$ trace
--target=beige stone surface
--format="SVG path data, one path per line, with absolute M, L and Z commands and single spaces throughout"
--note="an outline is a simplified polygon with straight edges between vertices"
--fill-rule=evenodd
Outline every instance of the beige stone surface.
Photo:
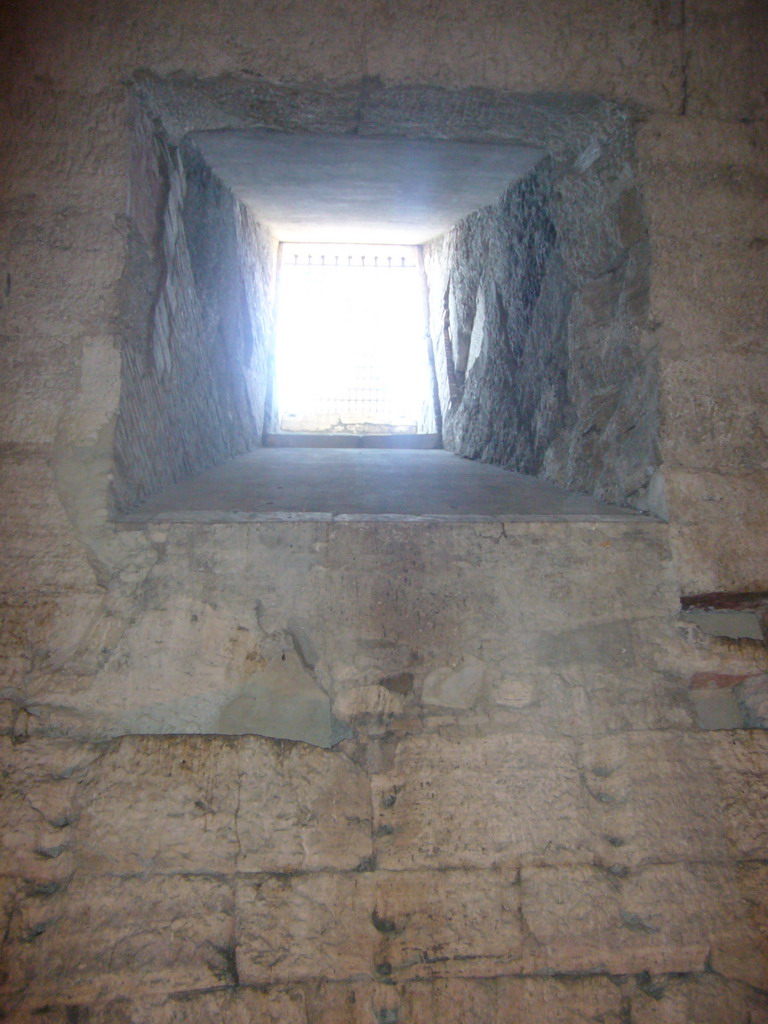
M 768 769 L 766 765 L 766 752 L 768 737 L 765 732 L 754 730 L 740 730 L 709 734 L 702 744 L 710 761 L 718 790 L 717 807 L 721 817 L 723 832 L 731 856 L 740 860 L 762 860 L 768 843 L 768 823 L 765 818 L 768 807 Z
M 674 19 L 662 18 L 638 17 L 638 12 L 619 0 L 604 11 L 606 18 L 598 18 L 595 10 L 584 4 L 572 5 L 566 14 L 558 2 L 548 2 L 537 7 L 528 3 L 517 5 L 511 18 L 489 4 L 469 7 L 463 0 L 443 7 L 428 6 L 414 9 L 397 3 L 386 17 L 367 21 L 366 50 L 369 73 L 400 81 L 425 81 L 425 71 L 436 84 L 493 86 L 527 92 L 550 88 L 554 90 L 597 91 L 620 98 L 634 93 L 645 104 L 666 109 L 674 104 L 680 84 Z M 627 47 L 626 30 L 632 35 L 632 52 Z
M 538 736 L 514 735 L 448 740 L 437 737 L 406 738 L 399 746 L 393 770 L 373 779 L 374 807 L 377 817 L 377 862 L 380 868 L 399 869 L 414 867 L 487 867 L 533 862 L 542 859 L 550 863 L 581 859 L 580 851 L 588 844 L 588 831 L 583 820 L 588 798 L 581 786 L 570 743 Z
M 242 984 L 256 984 L 313 979 L 341 980 L 370 975 L 378 936 L 372 921 L 375 896 L 371 874 L 317 872 L 309 875 L 256 876 L 237 880 L 237 973 Z
M 668 732 L 646 733 L 598 738 L 581 743 L 578 755 L 582 784 L 590 799 L 585 818 L 593 832 L 593 849 L 598 863 L 610 871 L 643 864 L 727 860 L 731 854 L 725 840 L 721 792 L 709 760 L 710 748 L 705 738 Z
M 768 519 L 764 497 L 768 483 L 768 472 L 762 468 L 743 475 L 670 469 L 666 477 L 670 502 L 681 510 L 670 530 L 670 538 L 675 548 L 682 591 L 689 593 L 709 593 L 718 591 L 759 592 L 765 588 L 766 542 Z
M 768 53 L 768 19 L 764 5 L 758 0 L 738 0 L 725 8 L 715 0 L 696 0 L 688 12 L 687 36 L 690 53 L 688 64 L 688 101 L 686 109 L 695 115 L 707 115 L 714 118 L 750 121 L 766 117 L 766 69 Z
M 90 773 L 79 794 L 80 811 L 76 829 L 78 866 L 89 873 L 124 875 L 139 873 L 187 874 L 233 874 L 239 847 L 235 821 L 239 789 L 238 752 L 230 740 L 198 737 L 158 738 L 124 737 L 111 748 Z
M 768 867 L 762 862 L 753 863 L 747 862 L 736 866 L 733 879 L 729 879 L 734 906 L 733 911 L 718 929 L 713 938 L 711 957 L 714 970 L 725 977 L 741 981 L 763 992 L 768 988 Z
M 232 982 L 232 948 L 235 941 L 232 886 L 218 879 L 195 877 L 153 878 L 124 878 L 80 875 L 66 889 L 50 894 L 46 891 L 28 896 L 13 921 L 12 940 L 5 945 L 10 974 L 5 988 L 13 994 L 22 994 L 24 1003 L 57 1000 L 74 1003 L 100 1001 L 115 997 L 211 987 Z
M 763 0 L 606 0 L 333 4 L 163 2 L 141 6 L 53 0 L 44 5 L 6 4 L 0 15 L 0 180 L 0 411 L 3 524 L 0 530 L 2 753 L 0 884 L 7 1020 L 14 1024 L 246 1024 L 543 1024 L 767 1024 L 766 772 L 763 733 L 695 733 L 683 685 L 694 672 L 738 672 L 758 656 L 672 637 L 680 593 L 768 589 L 765 435 L 766 238 L 766 15 Z M 119 394 L 118 346 L 127 330 L 120 302 L 127 245 L 127 83 L 138 69 L 176 80 L 210 79 L 215 117 L 229 125 L 227 80 L 285 82 L 289 106 L 310 90 L 319 125 L 328 87 L 349 83 L 346 131 L 354 129 L 361 94 L 413 83 L 455 89 L 452 118 L 484 130 L 490 88 L 534 97 L 505 99 L 524 139 L 534 107 L 546 121 L 557 93 L 595 171 L 572 166 L 573 190 L 591 187 L 606 139 L 593 133 L 585 95 L 627 103 L 600 131 L 637 131 L 639 190 L 623 193 L 622 239 L 640 247 L 648 224 L 652 275 L 646 324 L 643 288 L 631 297 L 650 359 L 658 352 L 662 369 L 662 457 L 670 527 L 660 524 L 288 524 L 125 530 L 108 521 L 113 417 Z M 255 663 L 272 666 L 269 691 L 308 681 L 362 731 L 344 750 L 376 770 L 372 781 L 343 754 L 259 739 L 225 740 L 211 734 L 253 724 Z M 135 739 L 104 747 L 67 742 L 174 729 L 198 737 Z M 424 112 L 403 92 L 400 123 L 412 134 L 424 133 Z M 384 680 L 411 672 L 413 693 L 383 699 Z M 437 672 L 468 663 L 478 668 L 468 690 Z M 181 137 L 198 98 L 190 91 L 174 128 Z M 373 101 L 366 122 L 377 132 L 393 130 Z M 611 294 L 601 279 L 590 283 L 585 305 Z M 257 101 L 242 115 L 261 125 L 269 116 Z M 586 248 L 579 267 L 594 268 L 605 253 Z M 427 692 L 450 700 L 419 707 L 424 681 Z
M 86 552 L 75 536 L 55 486 L 50 467 L 50 453 L 43 449 L 3 455 L 0 471 L 4 513 L 0 534 L 3 555 L 0 582 L 3 590 L 21 593 L 43 590 L 93 589 L 96 581 Z
M 81 21 L 63 5 L 52 8 L 51 22 L 28 16 L 23 38 L 33 55 L 32 72 L 53 85 L 61 84 L 64 66 L 70 87 L 92 93 L 142 66 L 167 74 L 181 63 L 193 73 L 212 75 L 258 67 L 266 77 L 301 79 L 351 80 L 368 73 L 397 81 L 414 80 L 456 85 L 472 84 L 536 92 L 545 89 L 603 93 L 620 98 L 633 96 L 645 106 L 675 109 L 681 95 L 680 26 L 673 12 L 661 12 L 645 1 L 639 10 L 627 0 L 613 0 L 602 20 L 590 6 L 549 0 L 543 8 L 527 3 L 502 12 L 488 0 L 469 9 L 463 0 L 455 0 L 439 8 L 428 5 L 414 9 L 400 1 L 384 11 L 367 1 L 350 17 L 326 2 L 309 11 L 262 3 L 250 15 L 233 5 L 226 21 L 200 4 L 173 7 L 173 15 L 152 12 L 135 25 L 120 9 L 94 20 L 89 31 L 98 60 L 76 62 Z
M 131 994 L 95 1002 L 55 1004 L 46 1003 L 28 1008 L 18 1003 L 8 1002 L 9 1019 L 19 1024 L 70 1024 L 73 1014 L 86 1016 L 90 1024 L 219 1024 L 223 1019 L 234 1024 L 306 1024 L 307 1018 L 303 992 L 299 989 L 276 988 L 272 989 L 221 988 L 209 991 L 172 993 L 166 997 L 162 995 L 135 996 Z
M 757 590 L 765 587 L 765 531 L 762 516 L 763 501 L 749 493 L 764 494 L 765 440 L 759 409 L 766 403 L 762 391 L 767 374 L 762 340 L 768 318 L 764 282 L 766 250 L 765 162 L 766 140 L 763 124 L 735 123 L 720 119 L 654 117 L 639 132 L 639 157 L 646 189 L 652 248 L 651 317 L 661 348 L 665 473 L 672 538 L 684 590 L 703 593 L 720 589 Z M 696 5 L 694 37 L 700 42 L 706 37 L 701 25 L 710 24 L 713 40 L 725 31 L 725 22 L 705 3 Z M 744 36 L 746 3 L 727 30 L 748 49 L 754 44 Z M 733 102 L 742 102 L 733 75 L 719 78 L 717 88 L 734 86 Z M 691 73 L 699 80 L 704 67 L 692 50 Z M 708 102 L 692 85 L 691 103 Z M 722 50 L 715 64 L 729 52 Z M 723 519 L 716 529 L 713 518 Z
M 525 961 L 527 970 L 560 972 L 603 971 L 610 973 L 663 972 L 701 972 L 716 943 L 722 941 L 724 959 L 728 959 L 732 938 L 742 956 L 750 945 L 750 938 L 742 934 L 739 942 L 734 936 L 743 926 L 746 908 L 729 868 L 671 864 L 618 874 L 599 868 L 523 868 L 521 882 L 522 915 L 530 934 Z M 757 954 L 749 957 L 750 968 L 756 970 Z
M 15 741 L 6 736 L 0 738 L 0 814 L 3 824 L 0 834 L 0 874 L 52 891 L 67 880 L 73 871 L 73 827 L 79 815 L 78 793 L 88 768 L 100 753 L 98 748 L 65 741 L 39 743 L 35 740 Z
M 437 871 L 375 872 L 376 899 L 374 924 L 383 937 L 379 954 L 391 967 L 395 978 L 463 975 L 474 977 L 494 976 L 517 971 L 522 953 L 522 932 L 516 871 Z
M 118 533 L 113 540 L 96 540 L 100 571 L 112 576 L 102 615 L 71 619 L 73 642 L 54 665 L 39 664 L 24 684 L 46 728 L 88 735 L 118 735 L 126 733 L 255 732 L 331 745 L 343 735 L 330 713 L 333 705 L 342 719 L 410 712 L 421 693 L 454 666 L 472 667 L 468 691 L 462 682 L 453 697 L 481 708 L 490 700 L 522 713 L 519 729 L 586 735 L 606 729 L 687 726 L 673 681 L 658 672 L 655 664 L 677 607 L 664 526 L 637 523 L 507 523 L 504 536 L 492 523 L 433 524 L 349 523 L 342 529 L 314 523 L 179 525 Z M 412 693 L 394 700 L 366 702 L 403 671 L 413 676 Z M 510 678 L 527 688 L 524 701 L 508 697 Z
M 304 993 L 298 989 L 277 988 L 261 990 L 243 988 L 209 992 L 191 993 L 167 1001 L 150 1016 L 151 1024 L 217 1024 L 223 1021 L 233 1024 L 306 1024 L 307 1016 Z
M 709 471 L 718 466 L 726 467 L 729 474 L 748 473 L 764 468 L 765 450 L 767 443 L 765 419 L 762 413 L 768 403 L 768 354 L 762 352 L 744 354 L 731 352 L 698 354 L 689 357 L 665 361 L 662 371 L 662 386 L 675 396 L 674 410 L 669 408 L 670 426 L 674 428 L 674 444 L 669 452 L 677 461 L 683 460 L 687 469 Z M 764 230 L 768 236 L 768 222 Z M 745 219 L 755 219 L 747 214 Z
M 449 979 L 410 983 L 403 989 L 402 1004 L 406 1019 L 417 1021 L 440 1021 L 446 1024 L 466 1024 L 476 1021 L 491 1024 L 577 1024 L 599 1021 L 609 1024 L 618 1024 L 624 1018 L 621 992 L 617 985 L 604 978 L 502 978 L 473 980 Z
M 370 788 L 367 775 L 340 753 L 323 751 L 301 744 L 291 744 L 247 738 L 239 743 L 239 801 L 237 814 L 238 870 L 244 872 L 318 871 L 325 869 L 352 871 L 372 854 Z
M 764 1024 L 768 1019 L 768 1000 L 765 995 L 746 986 L 731 983 L 710 973 L 686 978 L 677 978 L 665 976 L 649 979 L 647 984 L 631 996 L 632 1020 L 638 1024 L 706 1024 L 723 1021 L 748 1021 L 752 1024 Z
M 399 1005 L 396 991 L 392 985 L 383 982 L 378 984 L 370 981 L 341 982 L 323 981 L 303 985 L 309 1020 L 318 1024 L 379 1024 L 383 1011 L 391 1011 Z

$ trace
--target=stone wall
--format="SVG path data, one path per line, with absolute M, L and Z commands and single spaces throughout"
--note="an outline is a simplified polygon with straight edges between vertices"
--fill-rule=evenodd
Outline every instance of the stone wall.
M 115 472 L 113 485 L 116 507 L 122 510 L 188 475 L 260 445 L 271 361 L 271 323 L 277 243 L 256 222 L 251 212 L 211 173 L 191 143 L 176 147 L 136 102 L 132 141 L 127 260 L 123 278 L 121 394 L 115 430 Z
M 767 590 L 764 402 L 766 11 L 761 1 L 652 0 L 401 3 L 126 3 L 56 1 L 2 7 L 0 334 L 3 517 L 0 523 L 0 721 L 3 730 L 2 997 L 6 1019 L 15 1022 L 293 1021 L 309 1024 L 481 1021 L 751 1024 L 766 1020 L 765 732 L 722 728 L 704 705 L 711 695 L 766 675 L 764 642 L 714 638 L 676 620 L 679 593 Z M 200 528 L 128 529 L 110 520 L 129 248 L 129 109 L 136 97 L 178 152 L 188 131 L 253 125 L 351 131 L 540 139 L 558 176 L 592 145 L 631 132 L 651 251 L 649 313 L 639 346 L 658 350 L 661 406 L 660 447 L 670 526 L 650 521 L 626 536 L 613 525 L 469 524 L 420 532 L 411 524 Z M 325 710 L 349 731 L 337 750 L 254 736 L 117 736 L 139 704 L 158 718 L 170 686 L 176 712 L 185 687 L 237 701 L 229 729 L 269 675 L 271 661 L 322 690 Z
M 3 903 L 15 907 L 6 934 L 5 987 L 7 1020 L 64 1023 L 85 1019 L 98 1024 L 237 1021 L 282 1024 L 379 1024 L 383 1021 L 541 1024 L 555 1022 L 756 1024 L 766 1019 L 764 822 L 757 824 L 766 786 L 764 737 L 721 733 L 685 738 L 663 731 L 574 740 L 524 736 L 412 737 L 371 778 L 344 754 L 253 738 L 126 738 L 105 746 L 34 740 L 0 747 L 4 774 Z
M 570 164 L 556 168 L 550 159 L 507 193 L 496 206 L 474 214 L 426 249 L 431 295 L 431 330 L 439 379 L 446 448 L 527 474 L 547 476 L 569 488 L 664 514 L 659 485 L 657 348 L 647 341 L 648 253 L 647 233 L 634 171 L 631 137 L 619 130 L 605 142 L 594 138 Z

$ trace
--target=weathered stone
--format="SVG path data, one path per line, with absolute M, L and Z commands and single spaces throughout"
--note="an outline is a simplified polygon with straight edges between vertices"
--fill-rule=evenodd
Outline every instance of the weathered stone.
M 731 910 L 713 931 L 711 955 L 711 962 L 714 970 L 725 977 L 741 981 L 763 992 L 768 988 L 768 867 L 763 863 L 747 863 L 737 865 L 733 878 L 728 879 L 729 887 L 727 893 L 730 898 Z
M 405 1019 L 417 1021 L 440 1021 L 446 1024 L 462 1024 L 469 1021 L 490 1024 L 540 1024 L 545 1020 L 549 1024 L 587 1024 L 597 1020 L 610 1024 L 618 1024 L 624 1017 L 621 991 L 612 981 L 604 978 L 499 978 L 492 979 L 436 979 L 429 982 L 411 982 L 404 987 L 402 1001 Z
M 629 141 L 620 131 L 601 145 L 592 140 L 595 156 L 558 175 L 546 159 L 492 207 L 479 211 L 424 248 L 430 294 L 431 332 L 446 447 L 465 456 L 491 462 L 526 473 L 543 474 L 572 489 L 587 490 L 609 500 L 649 508 L 656 453 L 658 383 L 655 353 L 642 345 L 638 328 L 646 315 L 648 291 L 648 255 L 645 220 L 638 190 L 633 186 Z M 482 308 L 483 337 L 476 331 L 476 309 Z
M 239 742 L 239 800 L 237 814 L 238 870 L 249 872 L 317 871 L 322 869 L 353 870 L 372 855 L 369 783 L 366 774 L 341 754 L 321 751 L 308 746 L 247 739 Z
M 382 937 L 379 960 L 389 964 L 395 978 L 456 975 L 475 977 L 492 976 L 517 971 L 522 952 L 522 936 L 516 871 L 437 871 L 375 872 L 376 896 L 373 923 Z
M 763 499 L 768 483 L 768 472 L 760 468 L 743 473 L 694 471 L 669 467 L 665 477 L 673 523 L 670 529 L 670 538 L 674 547 L 682 592 L 687 593 L 726 591 L 765 591 L 768 585 L 765 575 L 765 539 L 768 534 L 768 510 Z
M 7 1019 L 15 1024 L 192 1024 L 225 1019 L 293 1024 L 588 1024 L 762 1024 L 766 1023 L 765 731 L 700 732 L 691 711 L 688 680 L 729 676 L 741 723 L 761 726 L 765 648 L 758 639 L 674 638 L 680 594 L 768 589 L 764 400 L 767 243 L 764 3 L 545 0 L 251 4 L 168 0 L 146 5 L 50 2 L 3 9 L 0 259 L 0 425 L 3 434 L 2 661 L 3 797 L 0 886 Z M 473 251 L 447 253 L 453 273 L 436 288 L 436 312 L 448 314 L 455 392 L 486 417 L 465 438 L 475 453 L 509 453 L 555 479 L 667 515 L 670 523 L 192 524 L 136 530 L 110 521 L 111 504 L 258 441 L 268 378 L 269 241 L 189 151 L 188 133 L 229 128 L 485 140 L 538 147 L 546 156 L 503 232 L 487 210 L 455 232 Z M 343 749 L 372 772 L 379 872 L 372 857 L 366 773 L 339 753 L 256 739 L 221 740 L 214 732 L 280 732 L 312 718 L 310 696 L 323 708 L 323 726 L 297 735 L 333 744 L 330 700 L 357 731 Z M 447 681 L 433 674 L 478 660 L 487 672 L 471 702 L 418 704 Z M 516 933 L 511 906 L 492 903 L 498 877 L 521 898 L 524 959 L 502 960 Z M 60 739 L 102 740 L 141 731 L 158 737 L 99 748 Z M 452 961 L 425 963 L 441 943 Z M 238 914 L 228 878 L 240 871 Z M 190 773 L 172 756 L 194 749 Z M 409 673 L 407 693 L 385 683 Z
M 98 763 L 78 797 L 81 809 L 77 829 L 77 863 L 87 872 L 113 875 L 143 873 L 181 873 L 224 874 L 233 872 L 239 847 L 235 819 L 238 802 L 238 752 L 231 741 L 198 737 L 152 738 L 125 737 Z
M 593 830 L 593 847 L 598 862 L 609 871 L 617 871 L 620 878 L 624 868 L 643 864 L 727 860 L 729 853 L 723 834 L 721 794 L 709 760 L 710 747 L 697 736 L 680 736 L 670 732 L 646 733 L 585 740 L 578 755 L 582 784 L 590 800 L 585 819 Z
M 120 399 L 115 429 L 116 474 L 111 485 L 118 507 L 124 509 L 195 471 L 243 452 L 258 443 L 263 430 L 267 383 L 268 340 L 277 243 L 205 164 L 194 145 L 173 146 L 163 130 L 136 106 L 134 150 L 130 177 L 131 195 L 148 190 L 156 202 L 129 201 L 137 218 L 128 249 L 128 263 L 123 280 L 123 318 L 128 327 L 123 343 Z
M 395 991 L 392 985 L 385 982 L 358 981 L 345 983 L 321 981 L 303 985 L 307 1008 L 308 1020 L 317 1024 L 381 1024 L 398 1004 Z
M 304 994 L 300 989 L 276 988 L 268 989 L 231 988 L 226 990 L 196 993 L 192 992 L 167 1000 L 150 1018 L 151 1024 L 218 1024 L 223 1020 L 236 1024 L 306 1024 L 307 1018 Z
M 374 779 L 374 807 L 377 825 L 377 862 L 380 868 L 399 869 L 414 867 L 489 867 L 539 861 L 564 862 L 579 858 L 588 836 L 582 816 L 588 801 L 581 787 L 570 743 L 539 737 L 520 735 L 446 740 L 435 736 L 406 739 L 400 744 L 393 770 Z
M 5 513 L 0 535 L 3 553 L 2 589 L 20 592 L 40 590 L 93 590 L 96 580 L 85 550 L 72 531 L 55 486 L 47 457 L 35 453 L 12 456 L 5 453 L 0 468 L 2 475 Z
M 241 983 L 258 985 L 318 978 L 334 980 L 350 979 L 371 973 L 378 936 L 371 919 L 375 900 L 371 874 L 316 873 L 307 875 L 259 876 L 237 881 L 237 973 Z
M 706 1024 L 717 1021 L 749 1021 L 755 1024 L 764 1024 L 768 1019 L 768 1004 L 762 994 L 744 986 L 728 982 L 710 972 L 699 975 L 680 978 L 665 976 L 642 979 L 631 999 L 632 1021 L 638 1024 Z
M 402 694 L 394 692 L 382 685 L 365 685 L 341 690 L 338 697 L 333 703 L 333 713 L 339 719 L 345 722 L 352 722 L 361 718 L 371 718 L 385 721 L 404 710 L 404 699 Z
M 303 992 L 299 989 L 254 989 L 229 987 L 211 991 L 173 993 L 168 998 L 124 996 L 105 1001 L 34 1006 L 30 1009 L 13 1008 L 12 1019 L 23 1024 L 70 1024 L 73 1017 L 85 1017 L 93 1024 L 178 1024 L 216 1024 L 223 1019 L 238 1024 L 252 1024 L 255 1020 L 262 1024 L 306 1024 L 307 1020 Z
M 481 691 L 486 675 L 486 666 L 477 658 L 468 658 L 462 665 L 436 669 L 425 678 L 422 688 L 422 700 L 424 704 L 458 708 L 470 708 L 476 701 Z
M 126 878 L 79 875 L 62 891 L 32 893 L 23 903 L 14 923 L 12 941 L 5 947 L 10 967 L 7 988 L 12 992 L 25 993 L 24 1001 L 87 1003 L 112 997 L 216 986 L 233 982 L 234 913 L 231 886 L 221 880 L 201 877 Z
M 723 867 L 670 865 L 650 866 L 639 871 L 615 872 L 600 868 L 523 868 L 521 883 L 522 914 L 530 937 L 524 960 L 526 970 L 561 972 L 598 971 L 611 973 L 664 972 L 702 972 L 717 943 L 729 968 L 738 949 L 743 956 L 753 940 L 742 932 L 746 907 L 739 896 L 731 870 Z M 761 953 L 751 954 L 742 974 L 757 970 L 756 963 Z

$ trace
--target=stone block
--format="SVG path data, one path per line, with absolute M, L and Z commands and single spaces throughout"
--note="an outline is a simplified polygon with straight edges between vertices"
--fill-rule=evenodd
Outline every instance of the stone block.
M 762 592 L 768 590 L 768 510 L 764 500 L 768 479 L 768 471 L 758 470 L 743 474 L 691 471 L 670 466 L 665 474 L 671 519 L 670 538 L 680 574 L 680 586 L 683 593 L 740 592 Z
M 736 695 L 734 684 L 742 681 L 745 676 L 724 676 L 723 674 L 697 673 L 692 677 L 690 694 L 699 727 L 706 730 L 723 730 L 742 729 L 745 724 L 745 717 Z
M 378 937 L 372 921 L 375 896 L 371 874 L 344 874 L 320 872 L 304 875 L 254 876 L 237 880 L 237 972 L 241 983 L 259 985 L 319 978 L 342 980 L 370 974 Z
M 733 983 L 710 973 L 701 975 L 677 978 L 665 976 L 644 978 L 631 998 L 631 1019 L 634 1024 L 709 1024 L 713 1022 L 747 1021 L 751 1024 L 766 1024 L 768 1020 L 768 1003 L 763 995 L 746 986 Z
M 475 977 L 492 976 L 517 971 L 522 952 L 522 936 L 516 871 L 437 871 L 375 872 L 376 900 L 373 923 L 382 936 L 378 971 L 385 962 L 396 978 L 459 975 Z
M 662 360 L 661 386 L 666 395 L 666 438 L 663 444 L 677 464 L 691 470 L 713 471 L 720 467 L 729 473 L 747 473 L 763 468 L 768 436 L 760 411 L 768 402 L 768 361 L 764 354 L 742 355 L 731 352 L 726 354 L 700 354 L 694 358 Z
M 73 825 L 78 815 L 78 793 L 82 777 L 88 766 L 100 754 L 97 748 L 59 740 L 45 741 L 28 740 L 23 742 L 4 737 L 0 741 L 0 773 L 3 783 L 0 799 L 0 813 L 4 824 L 0 834 L 0 872 L 24 880 L 32 886 L 55 889 L 67 879 L 73 870 Z
M 427 705 L 435 705 L 445 707 L 468 709 L 475 703 L 480 695 L 486 677 L 487 669 L 483 662 L 476 658 L 469 657 L 460 665 L 453 667 L 438 668 L 429 673 L 423 682 L 422 691 L 422 702 Z
M 611 5 L 611 22 L 607 26 L 591 8 L 565 8 L 553 1 L 542 7 L 527 3 L 517 5 L 503 17 L 487 3 L 470 9 L 465 3 L 454 3 L 438 12 L 430 8 L 400 8 L 368 24 L 366 42 L 370 73 L 394 81 L 429 81 L 456 87 L 476 85 L 525 93 L 560 91 L 565 81 L 576 92 L 608 96 L 620 100 L 631 97 L 649 109 L 674 110 L 681 87 L 676 25 L 670 15 L 643 18 L 641 27 L 634 18 L 635 12 L 622 0 Z
M 124 263 L 124 241 L 114 222 L 113 213 L 88 212 L 69 204 L 53 209 L 32 208 L 12 220 L 11 258 L 7 262 L 11 278 L 9 291 L 5 279 L 3 319 L 8 333 L 19 338 L 18 352 L 24 353 L 23 339 L 30 336 L 38 338 L 49 337 L 52 348 L 61 346 L 62 341 L 71 341 L 85 333 L 97 334 L 103 331 L 114 308 L 114 294 Z M 68 398 L 73 397 L 71 388 L 76 376 L 76 363 L 61 370 L 67 385 Z M 51 387 L 52 398 L 56 403 L 55 378 L 50 376 L 52 368 L 37 388 Z M 23 267 L 35 267 L 35 273 L 22 272 Z
M 237 818 L 238 851 L 237 866 L 239 871 L 258 872 L 318 871 L 322 869 L 353 870 L 372 855 L 369 781 L 366 774 L 341 753 L 322 751 L 306 745 L 246 738 L 238 741 L 239 803 Z
M 739 0 L 724 8 L 715 0 L 699 0 L 688 13 L 686 20 L 687 70 L 687 96 L 686 111 L 696 119 L 752 122 L 756 120 L 764 120 L 767 112 L 765 91 L 768 24 L 765 7 L 759 0 Z
M 380 1024 L 384 1020 L 391 1019 L 393 1008 L 397 1006 L 396 991 L 392 985 L 361 980 L 350 982 L 331 982 L 320 980 L 303 986 L 307 1007 L 308 1021 L 312 1024 Z
M 216 737 L 124 737 L 103 756 L 82 788 L 76 834 L 78 865 L 87 872 L 113 875 L 143 873 L 233 873 L 238 845 L 235 817 L 238 801 L 238 750 L 232 742 Z
M 620 1024 L 624 1019 L 621 990 L 607 978 L 515 978 L 499 977 L 495 979 L 437 979 L 427 982 L 412 982 L 404 986 L 401 1001 L 404 1019 L 410 1021 L 439 1021 L 443 1024 L 539 1024 L 591 1024 L 597 1020 L 605 1024 Z
M 87 1020 L 89 1024 L 218 1024 L 223 1020 L 237 1024 L 308 1024 L 303 993 L 297 989 L 267 989 L 259 990 L 233 987 L 205 992 L 162 993 L 134 998 L 127 996 L 97 1002 L 60 1004 L 20 1005 L 18 999 L 8 1001 L 9 1017 L 16 1024 L 71 1024 L 73 1017 Z
M 4 590 L 20 593 L 43 590 L 65 591 L 69 589 L 92 590 L 97 583 L 86 550 L 75 536 L 57 490 L 48 459 L 45 454 L 28 452 L 3 457 L 0 469 L 4 498 L 4 515 L 0 533 L 0 584 Z
M 304 995 L 300 989 L 277 987 L 263 989 L 233 988 L 208 992 L 189 992 L 168 1000 L 147 1015 L 147 1010 L 142 1008 L 142 1023 L 146 1018 L 149 1024 L 220 1024 L 223 1020 L 230 1024 L 309 1024 Z
M 74 392 L 74 354 L 71 347 L 53 343 L 50 338 L 34 343 L 20 336 L 4 336 L 0 341 L 0 427 L 5 443 L 28 444 L 46 444 L 55 441 L 58 422 L 68 400 Z
M 522 915 L 531 937 L 525 956 L 526 970 L 560 972 L 598 971 L 616 974 L 702 972 L 720 934 L 727 937 L 722 944 L 724 959 L 732 958 L 737 947 L 743 953 L 751 940 L 742 935 L 740 943 L 735 939 L 746 911 L 729 869 L 715 866 L 667 864 L 617 874 L 597 867 L 523 868 L 521 883 Z
M 746 863 L 736 865 L 732 878 L 728 878 L 731 913 L 720 920 L 712 936 L 711 959 L 712 967 L 718 974 L 744 983 L 764 992 L 768 987 L 768 866 L 764 863 Z
M 729 851 L 724 837 L 718 784 L 710 765 L 707 746 L 699 736 L 682 734 L 671 731 L 644 732 L 585 740 L 577 757 L 583 786 L 589 797 L 589 808 L 585 819 L 593 831 L 593 846 L 597 861 L 609 871 L 621 872 L 625 867 L 660 862 L 727 860 Z
M 209 988 L 232 983 L 234 931 L 232 887 L 219 879 L 197 877 L 127 878 L 79 875 L 65 888 L 52 895 L 37 892 L 25 900 L 15 921 L 13 938 L 6 950 L 10 967 L 8 990 L 29 993 L 25 1001 L 83 1003 L 195 988 Z
M 378 867 L 392 869 L 423 867 L 489 867 L 539 861 L 564 862 L 582 858 L 588 835 L 583 819 L 587 798 L 581 787 L 570 742 L 532 735 L 514 735 L 450 740 L 434 736 L 409 737 L 400 743 L 392 771 L 374 777 L 373 785 Z
M 70 823 L 73 817 L 71 803 L 49 787 L 37 786 L 33 792 L 5 789 L 0 797 L 0 815 L 4 824 L 0 836 L 0 872 L 37 885 L 57 885 L 68 878 L 73 869 Z M 50 818 L 46 821 L 45 812 L 52 812 Z M 64 786 L 71 792 L 72 787 Z

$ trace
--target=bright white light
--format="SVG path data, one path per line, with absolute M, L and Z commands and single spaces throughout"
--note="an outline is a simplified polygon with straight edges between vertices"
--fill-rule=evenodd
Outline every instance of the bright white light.
M 278 295 L 276 361 L 277 396 L 280 427 L 284 430 L 376 432 L 382 430 L 416 431 L 428 389 L 428 372 L 422 285 L 414 247 L 388 246 L 283 244 Z

